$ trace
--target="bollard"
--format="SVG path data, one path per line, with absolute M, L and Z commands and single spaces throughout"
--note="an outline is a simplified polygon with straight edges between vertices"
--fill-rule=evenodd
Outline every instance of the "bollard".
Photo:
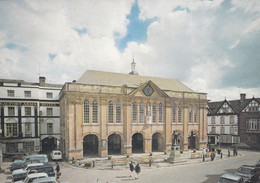
M 203 162 L 205 162 L 205 155 L 203 155 Z
M 152 161 L 151 163 L 151 159 L 149 159 L 149 167 L 151 167 Z
M 228 157 L 230 157 L 230 150 L 228 150 Z
M 113 170 L 113 160 L 111 163 L 111 167 Z
M 95 160 L 93 160 L 93 167 L 95 167 Z
M 221 152 L 220 157 L 221 159 L 223 154 Z

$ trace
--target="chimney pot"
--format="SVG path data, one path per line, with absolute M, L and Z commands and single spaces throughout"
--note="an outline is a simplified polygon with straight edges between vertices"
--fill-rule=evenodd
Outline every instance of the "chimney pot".
M 241 103 L 245 101 L 246 98 L 246 94 L 245 93 L 241 93 L 240 96 L 240 101 Z
M 39 85 L 41 86 L 45 86 L 45 77 L 40 76 L 39 79 Z

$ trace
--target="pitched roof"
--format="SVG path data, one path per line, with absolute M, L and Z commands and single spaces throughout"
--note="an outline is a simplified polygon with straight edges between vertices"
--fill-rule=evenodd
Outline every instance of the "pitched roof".
M 242 103 L 240 100 L 235 100 L 227 101 L 235 111 L 236 112 L 238 112 L 244 109 L 252 100 L 256 100 L 260 105 L 260 98 L 254 98 L 254 97 L 250 99 L 244 99 Z M 222 106 L 225 101 L 225 100 L 223 101 L 213 102 L 209 102 L 208 105 L 209 109 L 214 113 L 212 114 L 216 114 L 217 113 L 219 108 Z
M 157 85 L 160 89 L 164 90 L 188 92 L 195 92 L 189 88 L 179 81 L 175 79 L 164 78 L 154 77 L 136 75 L 117 73 L 108 72 L 100 71 L 88 70 L 78 79 L 77 83 L 87 84 L 100 85 L 117 86 L 121 86 L 126 84 L 129 87 L 133 87 L 135 88 L 143 84 L 148 81 L 151 81 Z

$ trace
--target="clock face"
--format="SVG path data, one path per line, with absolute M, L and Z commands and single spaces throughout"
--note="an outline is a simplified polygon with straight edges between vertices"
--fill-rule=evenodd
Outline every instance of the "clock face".
M 145 86 L 143 90 L 143 93 L 147 96 L 151 96 L 152 95 L 154 91 L 152 87 L 148 84 L 148 85 Z

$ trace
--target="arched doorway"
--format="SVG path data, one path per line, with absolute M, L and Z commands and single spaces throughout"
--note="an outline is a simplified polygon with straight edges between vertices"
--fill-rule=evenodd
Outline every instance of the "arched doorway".
M 195 134 L 192 130 L 191 133 L 189 137 L 188 138 L 188 148 L 191 149 L 195 149 L 196 148 L 195 144 L 196 136 L 195 138 Z
M 163 150 L 163 139 L 161 133 L 157 132 L 153 134 L 152 139 L 152 151 L 155 152 L 162 152 Z
M 53 150 L 57 148 L 57 139 L 54 137 L 50 136 L 45 138 L 42 140 L 42 153 L 46 153 L 47 154 L 51 152 Z
M 144 152 L 143 147 L 143 135 L 140 133 L 135 133 L 132 137 L 132 153 L 142 153 Z
M 88 135 L 86 135 L 83 140 L 83 156 L 97 156 L 98 154 L 98 137 L 96 135 L 92 134 Z
M 121 154 L 121 138 L 119 134 L 111 134 L 108 138 L 108 154 Z

